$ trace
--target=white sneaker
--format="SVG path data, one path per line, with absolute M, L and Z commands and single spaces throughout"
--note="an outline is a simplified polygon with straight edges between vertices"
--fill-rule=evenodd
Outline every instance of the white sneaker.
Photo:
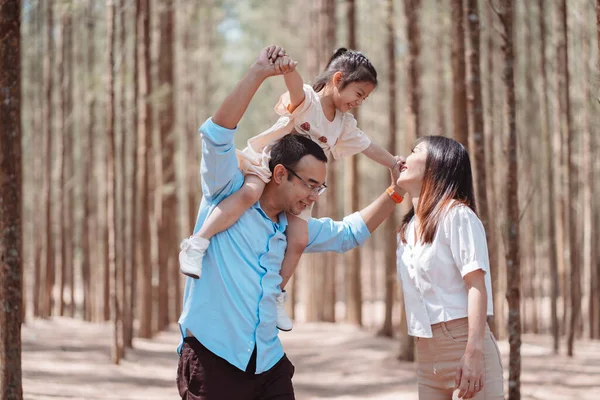
M 277 307 L 277 316 L 276 325 L 279 330 L 286 331 L 292 331 L 293 326 L 292 320 L 288 316 L 285 310 L 285 302 L 287 298 L 287 294 L 284 290 L 276 297 Z
M 195 279 L 200 279 L 202 272 L 202 260 L 210 242 L 208 239 L 193 235 L 188 238 L 183 240 L 180 245 L 181 250 L 179 254 L 180 268 L 181 273 Z

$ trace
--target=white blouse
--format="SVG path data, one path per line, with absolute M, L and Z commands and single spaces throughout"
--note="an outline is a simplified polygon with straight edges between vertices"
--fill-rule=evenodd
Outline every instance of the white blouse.
M 487 292 L 487 315 L 493 315 L 492 293 L 489 262 L 485 231 L 482 222 L 470 208 L 461 204 L 452 204 L 438 225 L 433 241 L 429 244 L 415 243 L 415 218 L 409 222 L 406 232 L 407 244 L 403 243 L 398 235 L 397 267 L 404 294 L 405 308 L 409 335 L 428 338 L 432 337 L 431 325 L 468 316 L 468 293 L 463 277 L 470 272 L 480 269 L 485 272 L 484 280 Z

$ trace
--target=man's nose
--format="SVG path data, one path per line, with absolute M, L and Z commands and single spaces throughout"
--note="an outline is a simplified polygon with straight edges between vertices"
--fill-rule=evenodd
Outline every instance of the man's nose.
M 319 195 L 317 193 L 313 192 L 312 191 L 310 197 L 309 195 L 309 200 L 311 200 L 313 202 L 317 202 L 318 198 L 319 200 Z

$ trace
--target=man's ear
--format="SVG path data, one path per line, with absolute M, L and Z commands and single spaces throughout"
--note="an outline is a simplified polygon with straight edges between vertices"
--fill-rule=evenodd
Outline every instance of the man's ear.
M 276 182 L 278 185 L 282 183 L 284 179 L 286 179 L 287 175 L 287 171 L 285 167 L 281 164 L 277 164 L 274 169 L 272 176 L 272 180 Z

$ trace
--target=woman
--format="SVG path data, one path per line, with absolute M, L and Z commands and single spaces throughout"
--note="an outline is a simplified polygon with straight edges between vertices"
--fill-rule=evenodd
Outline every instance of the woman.
M 502 365 L 498 348 L 485 317 L 493 314 L 490 269 L 484 228 L 476 213 L 471 168 L 468 154 L 462 144 L 439 135 L 420 138 L 402 168 L 397 183 L 412 198 L 413 208 L 404 218 L 399 230 L 397 257 L 398 270 L 404 293 L 408 333 L 415 338 L 418 367 L 418 387 L 420 400 L 451 399 L 456 388 L 461 399 L 503 399 Z

